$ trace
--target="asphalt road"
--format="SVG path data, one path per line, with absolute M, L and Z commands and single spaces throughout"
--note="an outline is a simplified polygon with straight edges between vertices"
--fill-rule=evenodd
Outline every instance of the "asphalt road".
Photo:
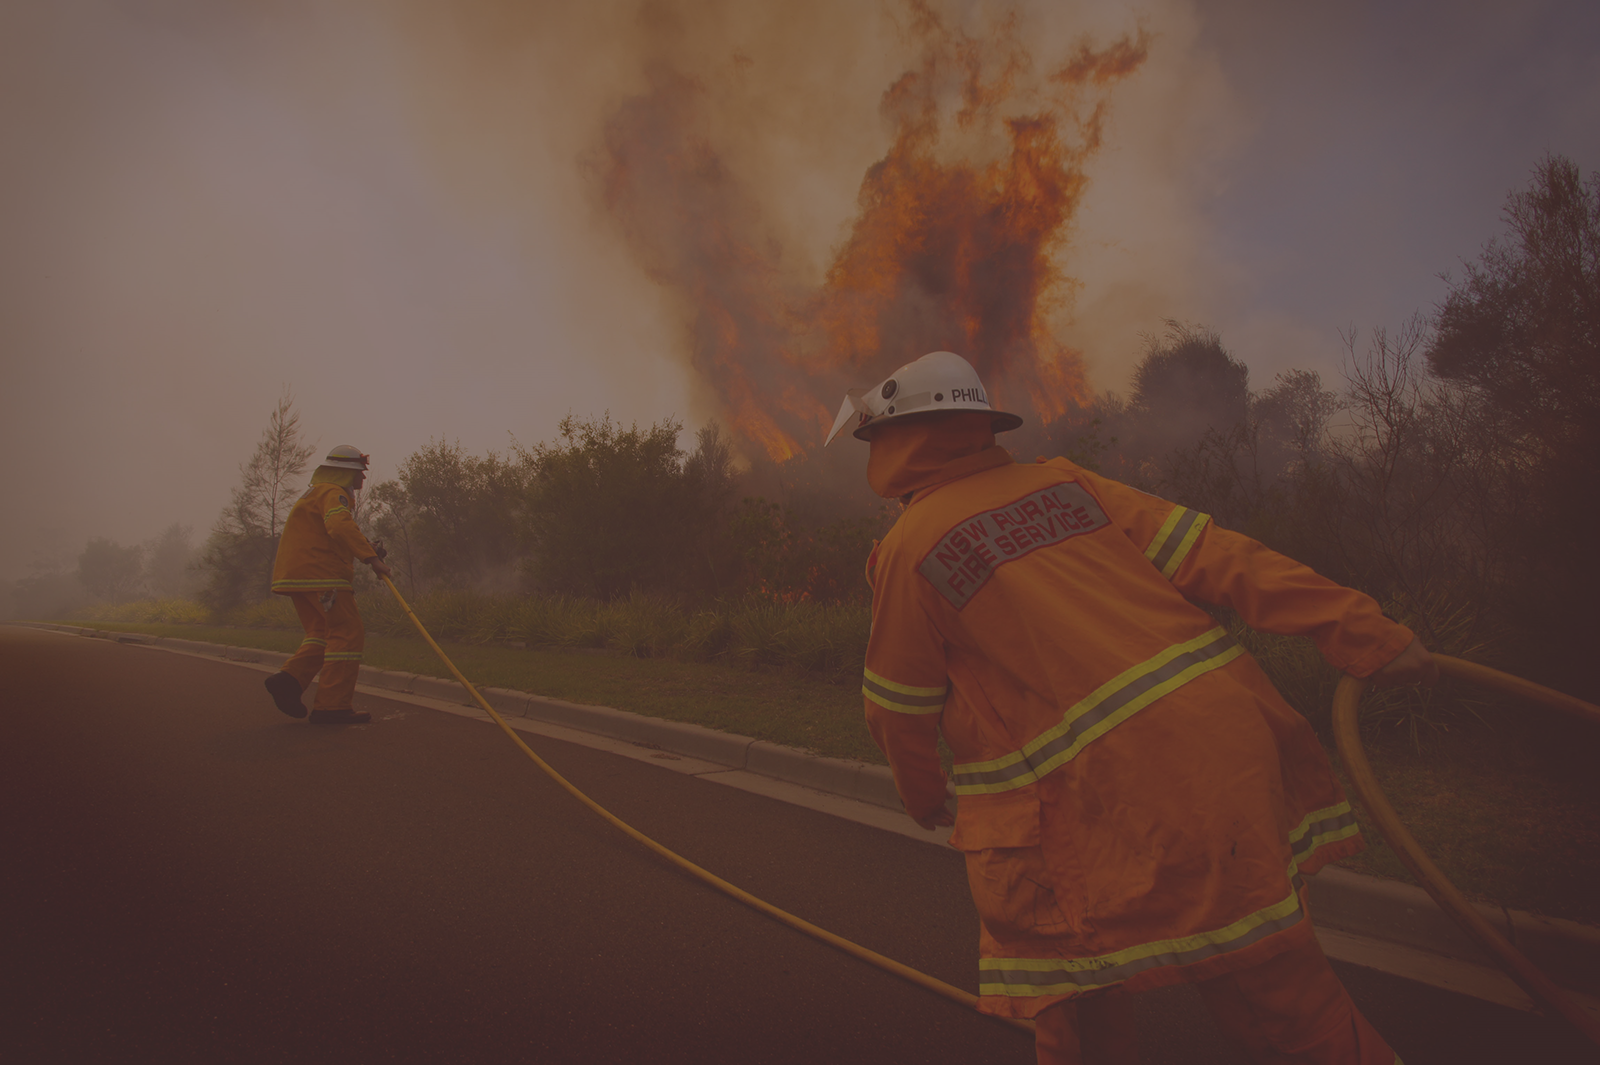
M 262 673 L 220 662 L 34 630 L 0 626 L 0 902 L 0 1062 L 364 1063 L 369 1062 L 1030 1063 L 1030 1039 L 801 936 L 688 879 L 577 806 L 490 725 L 363 695 L 374 725 L 318 729 L 279 715 L 261 686 Z M 602 752 L 546 740 L 538 748 L 565 775 L 636 826 L 724 877 L 812 921 L 959 986 L 975 987 L 976 920 L 956 853 Z M 1337 966 L 1362 1008 L 1408 1062 L 1593 1061 L 1578 1042 L 1548 1021 L 1349 966 Z M 1144 1059 L 1150 1063 L 1234 1062 L 1192 993 L 1182 988 L 1142 996 Z

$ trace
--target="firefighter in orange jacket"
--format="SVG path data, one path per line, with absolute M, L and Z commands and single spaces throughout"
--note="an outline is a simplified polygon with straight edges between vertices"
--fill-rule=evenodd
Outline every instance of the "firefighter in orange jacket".
M 874 609 L 863 686 L 868 727 L 888 759 L 907 812 L 925 828 L 954 824 L 951 844 L 965 853 L 969 883 L 980 917 L 979 1004 L 986 1013 L 1035 1019 L 1040 1063 L 1138 1060 L 1127 992 L 1182 982 L 1195 983 L 1219 1024 L 1255 1061 L 1390 1064 L 1399 1059 L 1356 1009 L 1316 944 L 1306 907 L 1305 875 L 1363 848 L 1352 812 L 1310 727 L 1278 694 L 1252 658 L 1192 599 L 1231 608 L 1257 630 L 1309 636 L 1339 669 L 1383 683 L 1433 682 L 1438 669 L 1408 629 L 1384 617 L 1375 602 L 1210 521 L 1207 516 L 1127 487 L 1063 460 L 1019 466 L 993 438 L 1022 420 L 991 408 L 977 375 L 961 356 L 938 351 L 903 367 L 874 390 L 848 395 L 828 440 L 853 419 L 871 447 L 867 478 L 877 493 L 908 505 L 868 562 Z M 948 781 L 935 748 L 941 732 L 955 759 Z M 946 807 L 949 786 L 959 798 L 959 815 Z
M 364 482 L 369 457 L 348 444 L 335 447 L 313 474 L 311 486 L 289 512 L 279 544 L 272 575 L 272 592 L 291 597 L 306 634 L 297 652 L 264 683 L 280 711 L 294 718 L 307 717 L 301 694 L 321 672 L 321 680 L 309 720 L 314 724 L 363 724 L 370 720 L 369 713 L 354 710 L 352 702 L 364 646 L 364 628 L 353 597 L 353 561 L 359 559 L 381 577 L 393 572 L 356 525 L 351 509 L 351 496 Z

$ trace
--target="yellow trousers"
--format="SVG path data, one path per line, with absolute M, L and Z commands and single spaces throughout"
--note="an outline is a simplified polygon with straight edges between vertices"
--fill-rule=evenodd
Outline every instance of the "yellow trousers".
M 309 687 L 320 671 L 322 679 L 312 709 L 320 711 L 350 710 L 364 648 L 364 628 L 351 590 L 328 590 L 290 593 L 306 635 L 298 650 L 282 667 L 300 683 L 302 692 Z

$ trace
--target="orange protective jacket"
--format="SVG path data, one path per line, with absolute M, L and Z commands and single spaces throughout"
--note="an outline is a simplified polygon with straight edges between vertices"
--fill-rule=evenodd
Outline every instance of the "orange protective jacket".
M 353 589 L 353 560 L 370 558 L 378 554 L 355 522 L 350 509 L 350 489 L 331 483 L 318 483 L 311 486 L 292 508 L 286 520 L 274 563 L 271 588 L 277 594 L 290 594 L 300 591 Z
M 948 782 L 960 798 L 952 845 L 965 852 L 971 889 L 980 914 L 980 1007 L 991 1014 L 1030 1017 L 1061 999 L 1115 983 L 1133 989 L 1208 978 L 1256 964 L 1311 937 L 1299 876 L 1363 848 L 1352 812 L 1308 723 L 1282 700 L 1253 659 L 1194 600 L 1230 607 L 1257 630 L 1309 636 L 1336 668 L 1363 677 L 1401 653 L 1413 634 L 1382 615 L 1375 601 L 1186 509 L 1059 460 L 1019 466 L 991 443 L 912 478 L 920 490 L 868 562 L 875 601 L 863 688 L 869 728 L 887 757 L 908 813 L 924 818 L 946 803 L 947 783 L 935 746 L 941 731 L 955 759 Z M 893 470 L 868 469 L 881 494 L 895 494 Z

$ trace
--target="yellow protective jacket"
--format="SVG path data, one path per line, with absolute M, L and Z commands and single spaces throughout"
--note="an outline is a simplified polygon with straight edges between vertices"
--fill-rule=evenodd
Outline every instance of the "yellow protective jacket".
M 272 578 L 272 591 L 280 595 L 301 591 L 353 589 L 353 560 L 371 558 L 377 553 L 355 522 L 350 509 L 350 489 L 331 483 L 319 483 L 312 485 L 295 504 L 287 517 L 276 555 Z
M 960 798 L 952 845 L 963 851 L 980 918 L 980 1008 L 995 1014 L 1030 1017 L 1055 1001 L 1112 984 L 1138 988 L 1206 978 L 1254 965 L 1311 937 L 1299 876 L 1363 848 L 1353 815 L 1310 725 L 1282 700 L 1250 655 L 1192 599 L 1232 608 L 1256 630 L 1309 636 L 1333 666 L 1363 677 L 1402 652 L 1412 632 L 1382 616 L 1377 603 L 1182 506 L 1142 493 L 1063 460 L 1021 466 L 993 444 L 947 464 L 940 484 L 927 477 L 869 562 L 874 613 L 863 686 L 869 729 L 887 756 L 908 813 L 923 818 L 945 803 L 947 782 L 935 747 L 941 731 L 955 759 L 949 782 Z

